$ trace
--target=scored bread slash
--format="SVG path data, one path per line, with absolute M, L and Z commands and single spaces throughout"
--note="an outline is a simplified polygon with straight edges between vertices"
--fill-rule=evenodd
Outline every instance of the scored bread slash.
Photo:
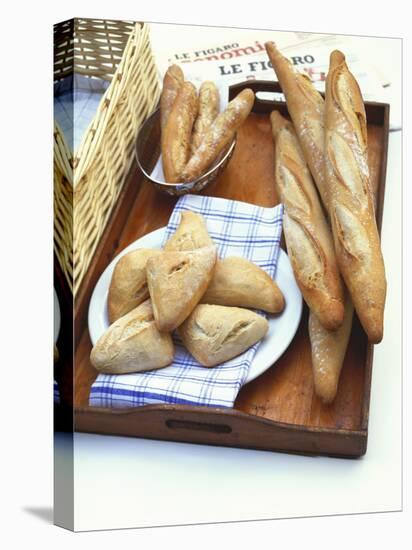
M 201 84 L 199 91 L 199 108 L 198 115 L 195 121 L 192 137 L 191 148 L 191 153 L 194 153 L 199 146 L 205 134 L 219 113 L 220 97 L 218 89 L 214 82 L 210 81 L 206 81 Z
M 275 145 L 275 185 L 280 199 L 284 204 L 284 232 L 288 252 L 296 279 L 305 301 L 324 327 L 329 330 L 336 330 L 342 324 L 344 316 L 343 291 L 334 249 L 332 234 L 324 214 L 312 179 L 292 124 L 281 116 L 279 112 L 275 111 L 271 115 L 272 132 Z
M 265 45 L 268 55 L 285 97 L 289 114 L 292 120 L 307 163 L 315 182 L 325 208 L 328 208 L 328 195 L 324 172 L 325 163 L 324 156 L 324 100 L 309 78 L 296 70 L 287 58 L 282 55 L 273 42 L 267 42 Z
M 325 172 L 329 195 L 329 210 L 338 264 L 352 299 L 357 314 L 370 342 L 379 343 L 383 336 L 383 322 L 386 292 L 386 284 L 385 269 L 375 215 L 374 202 L 370 184 L 368 161 L 366 114 L 359 86 L 347 67 L 344 55 L 338 51 L 333 51 L 330 57 L 330 66 L 326 82 L 325 121 Z
M 212 277 L 217 255 L 215 246 L 209 246 L 190 251 L 164 251 L 156 257 L 149 258 L 146 265 L 146 272 L 149 291 L 152 302 L 156 325 L 160 331 L 171 332 L 181 324 L 191 313 L 206 290 Z
M 212 367 L 238 356 L 264 337 L 268 330 L 268 323 L 265 318 L 247 309 L 214 305 L 201 304 L 197 306 L 188 319 L 179 327 L 178 331 L 186 348 L 201 365 L 207 367 Z
M 167 182 L 172 183 L 177 183 L 181 181 L 180 175 L 189 158 L 190 152 L 190 143 L 193 126 L 198 110 L 198 102 L 197 91 L 194 85 L 189 82 L 184 82 L 179 91 L 168 118 L 162 136 L 162 159 L 164 175 Z
M 108 312 L 110 324 L 114 322 L 149 298 L 149 292 L 147 287 L 146 274 L 146 263 L 149 257 L 159 254 L 161 251 L 158 249 L 145 249 L 141 248 L 130 252 L 121 257 L 114 268 L 108 292 Z
M 221 260 L 217 260 L 212 280 L 201 301 L 202 303 L 227 306 L 233 306 L 257 309 L 273 313 L 279 313 L 284 310 L 285 303 L 284 296 L 275 281 L 260 267 L 245 258 L 232 256 Z
M 213 246 L 214 244 L 208 233 L 205 220 L 202 215 L 191 211 L 183 211 L 180 215 L 180 223 L 176 230 L 166 243 L 164 247 L 165 251 L 176 250 L 180 251 L 191 250 L 208 246 Z
M 90 360 L 94 367 L 100 372 L 112 374 L 121 374 L 145 371 L 165 367 L 173 361 L 174 353 L 174 346 L 171 335 L 166 333 L 160 333 L 156 327 L 151 302 L 147 300 L 139 306 L 117 320 L 108 329 L 99 339 L 91 351 Z

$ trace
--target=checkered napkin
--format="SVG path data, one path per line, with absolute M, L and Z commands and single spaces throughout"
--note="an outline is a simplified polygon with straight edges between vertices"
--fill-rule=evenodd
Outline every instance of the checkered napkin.
M 220 407 L 232 407 L 239 391 L 245 380 L 259 344 L 254 345 L 241 355 L 214 368 L 203 368 L 182 345 L 177 334 L 174 334 L 176 352 L 173 364 L 165 368 L 142 373 L 115 375 L 100 374 L 92 386 L 90 396 L 90 405 L 102 407 L 131 407 L 152 404 L 184 404 Z M 217 246 L 219 257 L 241 256 L 252 261 L 268 272 L 273 279 L 275 275 L 282 229 L 283 206 L 279 205 L 273 208 L 264 208 L 241 202 L 203 196 L 187 195 L 179 199 L 169 221 L 165 235 L 164 242 L 173 234 L 179 224 L 181 212 L 187 210 L 202 214 L 206 221 L 209 234 Z

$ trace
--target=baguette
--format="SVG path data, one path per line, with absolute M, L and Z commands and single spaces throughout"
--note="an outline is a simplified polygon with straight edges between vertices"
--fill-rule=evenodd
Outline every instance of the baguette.
M 352 299 L 357 314 L 370 342 L 377 343 L 381 341 L 383 336 L 383 321 L 386 292 L 386 282 L 384 265 L 375 215 L 373 197 L 370 186 L 368 165 L 366 117 L 364 106 L 359 86 L 347 67 L 344 55 L 338 51 L 333 51 L 330 57 L 330 66 L 326 83 L 325 126 L 326 180 L 329 188 L 330 206 L 330 216 L 338 264 Z
M 156 325 L 161 332 L 170 332 L 176 328 L 189 316 L 200 300 L 211 280 L 216 259 L 216 250 L 215 246 L 210 246 L 191 251 L 163 251 L 158 256 L 149 258 L 146 265 L 146 271 L 149 291 L 152 303 Z
M 178 93 L 184 81 L 184 75 L 182 69 L 177 65 L 171 65 L 167 70 L 164 76 L 163 85 L 160 102 L 160 110 L 161 130 L 163 135 L 169 116 Z
M 196 88 L 191 82 L 184 82 L 179 90 L 167 120 L 162 139 L 162 156 L 163 170 L 166 182 L 173 183 L 179 183 L 181 180 L 181 174 L 188 160 L 190 153 L 190 143 L 193 125 L 198 111 L 198 101 Z
M 186 182 L 194 180 L 203 174 L 213 163 L 230 143 L 233 139 L 236 132 L 244 122 L 251 111 L 254 103 L 254 93 L 251 89 L 246 89 L 241 92 L 230 102 L 225 110 L 219 114 L 204 136 L 202 142 L 190 158 L 182 173 L 182 180 Z
M 335 330 L 342 324 L 344 315 L 343 292 L 334 250 L 332 235 L 326 220 L 312 179 L 291 123 L 282 117 L 276 110 L 271 113 L 272 132 L 275 145 L 275 178 L 277 192 L 285 207 L 284 218 L 284 230 L 287 249 L 298 285 L 309 308 L 316 316 L 325 329 Z
M 324 171 L 324 100 L 307 76 L 296 71 L 288 59 L 283 56 L 272 42 L 267 42 L 265 46 L 272 65 L 286 99 L 287 107 L 295 128 L 304 155 L 326 210 L 328 209 L 328 195 Z
M 280 313 L 284 308 L 285 303 L 283 295 L 275 281 L 262 269 L 247 259 L 240 257 L 228 257 L 222 260 L 217 260 L 212 280 L 206 292 L 201 299 L 202 303 L 226 306 L 233 306 L 257 309 L 266 311 L 272 313 Z
M 328 404 L 332 403 L 336 395 L 341 371 L 351 331 L 353 316 L 353 305 L 348 295 L 345 304 L 345 311 L 343 323 L 336 331 L 330 331 L 324 328 L 312 311 L 310 311 L 308 324 L 311 347 L 313 376 L 315 393 L 321 399 L 324 404 Z
M 149 257 L 159 254 L 162 251 L 158 249 L 137 249 L 122 256 L 115 266 L 110 283 L 108 295 L 108 312 L 110 325 L 116 321 L 116 320 L 135 308 L 149 298 L 149 293 L 146 278 L 146 263 Z
M 238 356 L 258 341 L 263 338 L 268 329 L 268 322 L 264 317 L 246 309 L 203 304 L 196 307 L 192 314 L 178 329 L 179 334 L 186 348 L 201 365 L 207 367 L 212 367 Z
M 149 299 L 139 306 L 117 320 L 98 340 L 92 350 L 90 358 L 93 366 L 100 372 L 114 374 L 120 374 L 144 371 L 165 367 L 173 361 L 174 353 L 174 346 L 170 334 L 160 333 L 155 326 L 153 310 Z
M 200 144 L 205 134 L 218 115 L 220 102 L 219 92 L 214 82 L 210 81 L 206 81 L 201 84 L 199 91 L 199 111 L 195 122 L 192 136 L 191 149 L 192 155 Z
M 181 214 L 180 222 L 174 234 L 169 239 L 164 246 L 164 250 L 169 251 L 176 250 L 174 251 L 196 250 L 194 249 L 210 246 L 214 244 L 208 233 L 205 221 L 202 215 L 189 211 L 183 211 Z

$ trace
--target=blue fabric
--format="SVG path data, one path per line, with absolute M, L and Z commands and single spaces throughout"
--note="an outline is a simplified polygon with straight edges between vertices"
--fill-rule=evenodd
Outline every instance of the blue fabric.
M 53 397 L 54 403 L 59 404 L 60 402 L 60 396 L 58 384 L 54 379 L 53 384 Z
M 241 355 L 213 368 L 202 367 L 182 345 L 177 334 L 174 334 L 176 352 L 173 364 L 165 368 L 141 373 L 117 375 L 109 375 L 99 374 L 92 387 L 89 401 L 91 406 L 108 407 L 132 407 L 150 404 L 168 403 L 173 404 L 191 404 L 218 407 L 232 407 L 238 393 L 247 378 L 248 371 L 260 343 L 254 345 Z M 204 196 L 187 195 L 179 199 L 169 221 L 165 235 L 164 242 L 174 233 L 180 221 L 180 212 L 187 210 L 202 214 L 206 222 L 209 233 L 217 247 L 219 257 L 241 256 L 254 262 L 274 278 L 276 271 L 282 227 L 283 204 L 272 208 L 264 208 L 242 202 Z

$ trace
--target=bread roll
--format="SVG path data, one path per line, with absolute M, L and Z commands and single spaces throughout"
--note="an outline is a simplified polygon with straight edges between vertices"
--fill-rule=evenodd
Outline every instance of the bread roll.
M 307 76 L 296 71 L 288 59 L 281 54 L 273 42 L 267 42 L 265 46 L 272 65 L 286 99 L 288 110 L 292 120 L 307 163 L 314 179 L 324 205 L 327 210 L 328 202 L 328 197 L 324 171 L 324 100 Z
M 149 291 L 151 299 L 157 328 L 163 332 L 170 332 L 179 326 L 190 314 L 197 305 L 208 286 L 212 277 L 216 259 L 216 250 L 215 246 L 210 246 L 191 251 L 164 251 L 157 256 L 148 259 L 146 266 L 146 271 Z
M 199 248 L 210 246 L 213 246 L 213 242 L 208 233 L 205 221 L 202 215 L 189 211 L 181 212 L 180 222 L 174 234 L 169 239 L 164 246 L 164 250 L 169 251 L 173 250 L 178 251 L 193 250 Z
M 189 82 L 184 82 L 181 87 L 174 102 L 165 126 L 162 139 L 162 157 L 163 169 L 166 182 L 173 183 L 177 183 L 182 181 L 181 174 L 189 158 L 191 137 L 193 125 L 198 111 L 198 103 L 197 92 L 195 86 Z
M 202 303 L 226 306 L 233 306 L 258 309 L 273 313 L 280 313 L 284 308 L 284 297 L 276 283 L 265 271 L 247 259 L 240 257 L 228 257 L 222 260 L 217 260 L 212 280 L 206 292 L 203 296 L 201 301 Z
M 254 100 L 254 93 L 251 89 L 246 89 L 241 92 L 230 102 L 225 110 L 219 114 L 204 136 L 202 142 L 190 158 L 182 173 L 182 181 L 188 182 L 194 180 L 206 172 L 230 143 L 233 139 L 237 130 L 239 129 L 253 108 Z
M 295 133 L 292 124 L 281 116 L 277 111 L 271 113 L 272 130 L 275 143 L 275 176 L 277 192 L 285 207 L 284 218 L 284 232 L 288 252 L 297 283 L 308 306 L 326 329 L 335 330 L 342 324 L 344 315 L 343 292 L 334 250 L 332 234 L 326 220 L 312 179 Z
M 309 316 L 309 334 L 311 345 L 313 378 L 314 380 L 314 387 L 316 395 L 326 404 L 332 403 L 335 398 L 337 392 L 339 379 L 344 360 L 351 331 L 353 316 L 353 304 L 348 296 L 345 305 L 345 313 L 342 325 L 335 331 L 330 331 L 324 328 L 311 310 Z
M 139 249 L 128 253 L 121 257 L 114 269 L 109 287 L 108 298 L 108 311 L 110 324 L 111 324 L 149 298 L 149 294 L 146 277 L 146 263 L 149 257 L 153 256 L 160 253 L 161 249 Z
M 199 108 L 198 115 L 195 122 L 192 136 L 191 149 L 192 153 L 198 148 L 205 134 L 218 115 L 220 103 L 219 91 L 214 82 L 206 81 L 201 84 L 199 91 Z
M 177 65 L 171 65 L 167 70 L 164 76 L 163 85 L 160 102 L 160 110 L 161 130 L 163 134 L 169 116 L 178 93 L 184 81 L 184 75 L 182 69 Z
M 351 296 L 357 314 L 370 342 L 379 343 L 383 336 L 383 320 L 386 291 L 385 270 L 375 216 L 373 198 L 370 186 L 367 151 L 367 135 L 365 110 L 359 86 L 347 67 L 344 55 L 338 51 L 333 51 L 330 57 L 330 66 L 326 84 L 325 125 L 326 178 L 329 191 L 330 203 L 329 208 L 336 253 L 339 267 Z
M 119 319 L 101 336 L 93 348 L 90 357 L 92 365 L 100 372 L 112 374 L 120 374 L 144 371 L 165 367 L 173 361 L 174 353 L 174 347 L 172 339 L 169 334 L 159 332 L 156 327 L 150 300 L 148 300 Z
M 239 355 L 265 336 L 268 329 L 268 323 L 265 318 L 251 311 L 241 308 L 202 304 L 198 306 L 186 321 L 179 327 L 178 331 L 185 346 L 197 361 L 205 367 L 212 367 Z

